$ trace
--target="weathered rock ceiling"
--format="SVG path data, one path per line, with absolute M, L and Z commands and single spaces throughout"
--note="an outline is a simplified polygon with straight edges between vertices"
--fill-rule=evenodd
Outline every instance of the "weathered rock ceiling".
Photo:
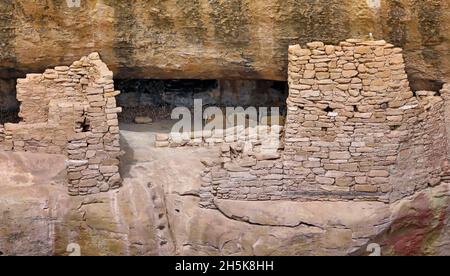
M 450 80 L 450 0 L 135 0 L 81 0 L 80 8 L 69 8 L 65 0 L 2 0 L 0 4 L 0 78 L 16 77 L 28 72 L 39 72 L 50 66 L 69 62 L 94 51 L 98 51 L 117 76 L 123 78 L 190 78 L 213 79 L 254 78 L 284 80 L 287 74 L 287 48 L 289 44 L 304 43 L 315 40 L 336 43 L 350 37 L 367 36 L 371 31 L 376 39 L 384 39 L 405 49 L 408 72 L 415 78 Z

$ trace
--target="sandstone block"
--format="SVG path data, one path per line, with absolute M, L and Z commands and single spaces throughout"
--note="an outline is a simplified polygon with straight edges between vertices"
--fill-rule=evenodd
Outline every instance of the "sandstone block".
M 156 141 L 155 143 L 155 147 L 161 148 L 164 147 L 169 147 L 169 142 L 167 141 Z
M 335 50 L 335 47 L 331 45 L 327 45 L 326 47 L 325 45 L 325 53 L 328 55 L 330 55 L 334 54 Z
M 82 179 L 84 180 L 80 180 L 79 185 L 81 187 L 95 187 L 97 185 L 97 181 L 94 179 Z
M 358 75 L 358 71 L 354 70 L 345 70 L 341 72 L 343 73 L 342 74 L 343 78 L 350 78 L 354 77 Z
M 359 184 L 354 186 L 355 190 L 355 191 L 359 192 L 376 193 L 378 191 L 378 187 L 373 185 L 361 185 Z
M 213 167 L 221 164 L 221 162 L 219 158 L 202 158 L 201 161 L 202 164 L 207 167 Z
M 120 174 L 117 173 L 110 177 L 108 181 L 108 186 L 114 189 L 119 187 L 121 185 L 122 181 Z M 104 185 L 103 190 L 106 190 L 106 186 L 105 187 Z
M 337 185 L 335 186 L 344 187 L 350 187 L 353 183 L 353 178 L 351 177 L 339 177 L 341 178 L 336 178 L 335 184 Z
M 358 164 L 356 163 L 347 163 L 343 164 L 340 164 L 339 166 L 340 170 L 341 170 L 345 172 L 354 172 L 358 171 Z
M 169 139 L 169 134 L 165 134 L 158 133 L 155 137 L 156 141 L 160 142 L 163 141 L 168 141 Z
M 307 43 L 307 47 L 311 49 L 323 48 L 325 46 L 323 42 L 309 42 L 311 43 Z
M 316 72 L 312 70 L 305 70 L 303 77 L 303 78 L 308 79 L 313 79 L 315 76 Z
M 255 155 L 257 159 L 257 160 L 261 161 L 262 160 L 275 160 L 280 158 L 281 157 L 279 153 L 260 153 Z
M 333 160 L 346 160 L 351 158 L 351 156 L 349 152 L 330 152 L 329 154 L 329 158 Z
M 305 114 L 305 120 L 308 121 L 317 121 L 319 117 L 316 115 L 311 114 L 307 114 L 306 116 Z
M 95 52 L 90 54 L 89 53 L 88 58 L 91 60 L 100 60 L 100 56 L 99 53 Z
M 304 161 L 303 164 L 304 167 L 307 168 L 316 168 L 321 167 L 321 165 L 320 161 Z
M 108 174 L 117 173 L 119 171 L 119 167 L 117 166 L 100 166 L 100 169 L 99 169 L 102 174 Z
M 330 77 L 330 73 L 326 72 L 317 72 L 316 74 L 316 78 L 319 80 L 325 79 L 329 79 Z
M 231 145 L 225 144 L 221 146 L 221 151 L 222 153 L 226 153 L 230 152 L 231 149 L 230 146 Z
M 238 161 L 239 166 L 244 167 L 251 167 L 256 165 L 257 164 L 257 160 L 255 158 L 247 157 L 245 158 L 244 158 Z
M 137 116 L 136 118 L 135 116 L 134 122 L 137 124 L 151 124 L 153 123 L 153 119 L 149 117 L 141 116 Z
M 371 170 L 368 175 L 370 177 L 387 177 L 391 174 L 386 170 Z
M 316 176 L 316 179 L 317 183 L 327 185 L 333 185 L 335 181 L 335 179 L 333 178 L 326 177 L 320 176 Z
M 346 70 L 356 70 L 356 68 L 355 64 L 351 63 L 346 63 L 345 65 L 344 63 L 343 69 Z
M 320 95 L 320 91 L 314 90 L 315 91 L 311 90 L 300 91 L 300 96 L 304 98 L 315 97 L 319 97 Z
M 370 51 L 370 47 L 366 46 L 357 46 L 359 47 L 355 47 L 355 52 L 356 54 L 360 54 L 362 55 L 366 54 Z

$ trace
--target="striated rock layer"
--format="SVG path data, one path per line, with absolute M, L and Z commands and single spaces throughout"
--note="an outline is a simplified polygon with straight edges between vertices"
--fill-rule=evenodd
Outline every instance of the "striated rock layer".
M 119 78 L 185 78 L 218 79 L 249 78 L 283 80 L 287 79 L 287 51 L 288 45 L 318 40 L 333 44 L 350 37 L 363 37 L 372 32 L 375 38 L 385 39 L 396 46 L 404 48 L 408 72 L 412 78 L 430 80 L 449 80 L 450 60 L 450 0 L 413 1 L 409 0 L 327 0 L 311 1 L 289 0 L 195 0 L 183 1 L 175 0 L 161 1 L 151 0 L 139 1 L 117 0 L 81 0 L 81 7 L 69 7 L 64 0 L 7 0 L 0 3 L 0 39 L 1 43 L 0 60 L 0 78 L 15 77 L 26 72 L 39 72 L 51 65 L 67 64 L 90 52 L 98 51 Z

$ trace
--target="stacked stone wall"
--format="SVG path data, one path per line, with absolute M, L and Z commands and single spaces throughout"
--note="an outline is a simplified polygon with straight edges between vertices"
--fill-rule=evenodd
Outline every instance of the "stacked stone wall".
M 258 125 L 247 127 L 247 128 L 242 125 L 221 129 L 206 130 L 193 132 L 173 132 L 166 134 L 157 134 L 155 138 L 155 146 L 160 148 L 169 147 L 173 148 L 178 147 L 211 147 L 234 143 L 263 143 L 272 137 L 268 134 L 273 132 L 276 135 L 281 135 L 283 127 L 279 125 L 275 124 L 273 126 L 265 125 Z
M 19 79 L 17 83 L 17 97 L 21 104 L 19 116 L 23 120 L 18 124 L 6 124 L 0 127 L 0 145 L 4 150 L 38 152 L 56 154 L 64 154 L 68 156 L 68 187 L 70 195 L 92 194 L 118 187 L 121 183 L 119 171 L 119 157 L 121 153 L 119 141 L 119 131 L 117 114 L 122 110 L 116 107 L 115 97 L 120 93 L 114 90 L 113 74 L 101 60 L 98 53 L 94 53 L 75 62 L 70 66 L 61 66 L 46 70 L 43 74 L 29 74 L 23 79 Z
M 386 202 L 397 200 L 424 188 L 438 184 L 447 173 L 448 147 L 448 123 L 445 115 L 448 111 L 446 97 L 430 91 L 419 91 L 415 97 L 409 86 L 401 49 L 382 41 L 347 40 L 338 46 L 326 45 L 321 42 L 309 43 L 304 49 L 298 45 L 289 48 L 289 83 L 288 112 L 282 144 L 279 156 L 270 156 L 268 160 L 256 158 L 254 163 L 244 162 L 246 166 L 235 166 L 236 162 L 228 154 L 245 157 L 245 153 L 239 151 L 240 146 L 231 146 L 231 150 L 222 150 L 222 159 L 216 162 L 208 162 L 203 176 L 204 183 L 201 192 L 203 207 L 213 207 L 214 198 L 245 200 L 374 200 Z M 445 94 L 446 85 L 441 93 Z
M 2 148 L 2 143 L 4 142 L 5 138 L 5 132 L 4 125 L 0 124 L 0 151 Z
M 362 42 L 350 40 L 335 46 L 327 46 L 319 42 L 308 44 L 306 50 L 296 46 L 290 48 L 290 95 L 288 99 L 288 112 L 286 138 L 285 165 L 286 175 L 297 176 L 287 184 L 300 194 L 315 196 L 332 196 L 349 199 L 358 198 L 385 199 L 384 195 L 390 191 L 389 177 L 396 161 L 401 137 L 396 136 L 396 131 L 406 120 L 405 113 L 410 113 L 418 104 L 409 87 L 401 50 L 383 41 L 374 41 Z
M 416 112 L 412 109 L 407 119 L 407 123 L 392 135 L 400 137 L 401 140 L 395 165 L 392 170 L 392 176 L 390 180 L 390 185 L 392 189 L 391 200 L 397 200 L 413 194 L 416 191 L 440 184 L 448 171 L 446 163 L 448 162 L 447 149 L 447 129 L 449 125 L 445 123 L 445 102 L 440 96 L 436 96 L 435 92 L 425 91 L 418 91 L 417 93 L 422 109 L 420 112 Z

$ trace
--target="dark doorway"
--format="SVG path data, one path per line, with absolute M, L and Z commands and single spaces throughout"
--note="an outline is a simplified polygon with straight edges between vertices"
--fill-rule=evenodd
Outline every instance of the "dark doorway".
M 19 108 L 20 104 L 16 98 L 16 79 L 0 79 L 0 124 L 9 123 L 17 123 L 20 121 L 19 114 Z

